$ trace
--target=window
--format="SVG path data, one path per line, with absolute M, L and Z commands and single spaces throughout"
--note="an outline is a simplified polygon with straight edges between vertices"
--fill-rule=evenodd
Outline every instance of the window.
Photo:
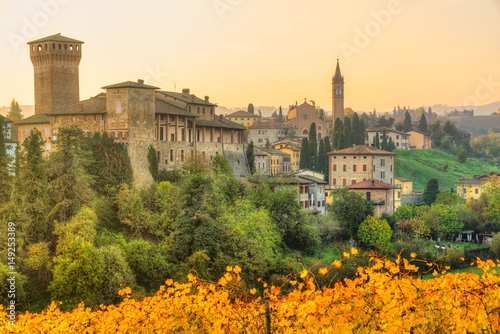
M 343 178 L 343 186 L 347 186 L 346 185 L 347 181 L 346 183 L 346 178 Z
M 56 130 L 53 135 L 54 136 L 53 140 L 57 140 L 57 137 L 58 133 Z
M 396 139 L 399 139 L 399 135 L 396 135 Z
M 373 165 L 373 171 L 377 170 L 375 169 L 375 165 Z
M 367 170 L 367 165 L 365 164 L 363 164 L 363 171 L 366 172 Z
M 157 158 L 159 164 L 161 160 L 161 152 L 159 151 L 157 151 Z
M 197 112 L 199 115 L 200 111 L 200 107 L 197 107 Z
M 475 187 L 475 195 L 478 195 L 479 189 L 478 187 Z
M 184 161 L 184 150 L 181 150 L 181 161 Z
M 381 166 L 385 166 L 385 159 L 381 159 Z
M 332 171 L 337 171 L 337 166 L 338 165 L 334 164 L 332 166 Z
M 398 199 L 402 198 L 401 197 L 401 193 L 402 192 L 398 191 Z
M 203 107 L 203 111 L 202 109 L 203 114 L 205 114 L 205 107 Z
M 384 179 L 385 177 L 385 173 L 383 170 L 381 173 L 381 178 Z
M 25 132 L 25 136 L 28 137 L 29 135 L 29 129 L 26 129 Z
M 170 149 L 170 161 L 171 161 L 175 160 L 173 158 L 173 149 Z
M 371 201 L 371 192 L 367 191 L 366 194 L 366 199 L 367 201 Z
M 390 168 L 391 173 L 393 170 L 393 165 L 391 163 Z
M 332 185 L 336 185 L 336 178 L 333 178 L 332 181 Z
M 357 170 L 357 165 L 354 164 L 353 167 L 353 172 L 356 172 Z
M 94 121 L 97 121 L 97 115 L 94 115 Z
M 50 152 L 50 144 L 46 144 L 46 151 L 49 152 Z
M 188 107 L 189 111 L 190 113 L 191 111 L 191 106 Z
M 243 116 L 241 119 L 242 120 L 244 120 Z
M 354 179 L 351 179 L 351 185 L 353 185 L 357 183 L 357 181 L 354 177 Z
M 345 163 L 343 166 L 343 171 L 346 172 L 347 170 L 347 166 Z
M 49 137 L 48 136 L 50 135 L 49 128 L 45 128 L 45 136 Z

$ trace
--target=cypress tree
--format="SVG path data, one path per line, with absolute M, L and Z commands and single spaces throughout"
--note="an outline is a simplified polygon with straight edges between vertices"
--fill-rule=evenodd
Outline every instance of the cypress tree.
M 384 128 L 383 131 L 381 147 L 382 150 L 388 150 L 388 144 L 386 131 Z
M 352 117 L 351 132 L 351 144 L 358 145 L 362 145 L 362 140 L 360 136 L 360 123 L 359 116 L 355 112 Z
M 363 119 L 360 119 L 359 132 L 358 138 L 360 146 L 361 145 L 365 145 L 366 134 L 365 127 L 365 123 Z
M 300 155 L 299 168 L 302 169 L 310 168 L 310 160 L 309 143 L 307 138 L 303 138 L 302 143 L 302 145 Z
M 314 165 L 317 171 L 318 167 L 318 146 L 317 139 L 316 126 L 314 122 L 313 122 L 310 127 L 309 134 L 309 154 L 311 161 L 310 166 L 312 169 L 313 165 L 312 160 L 314 160 Z
M 20 172 L 21 185 L 18 190 L 22 193 L 19 197 L 21 201 L 21 206 L 27 217 L 26 226 L 30 243 L 36 243 L 41 242 L 46 237 L 48 230 L 48 219 L 49 203 L 47 175 L 45 169 L 46 162 L 43 157 L 43 146 L 45 142 L 42 137 L 42 135 L 37 129 L 33 129 L 30 134 L 23 143 L 25 154 L 25 163 Z
M 92 188 L 94 181 L 92 177 L 88 174 L 88 169 L 92 161 L 92 154 L 88 144 L 88 139 L 84 137 L 83 130 L 75 126 L 59 129 L 59 133 L 54 145 L 58 148 L 50 154 L 48 162 L 47 174 L 48 180 L 48 189 L 52 210 L 49 214 L 50 220 L 56 220 L 63 223 L 79 212 L 83 204 L 87 204 L 92 196 Z
M 406 132 L 410 131 L 412 128 L 412 122 L 410 113 L 407 111 L 406 110 L 405 117 L 403 125 L 403 131 Z
M 251 174 L 253 174 L 255 171 L 255 163 L 254 146 L 253 141 L 251 141 L 247 148 L 246 153 L 247 160 Z
M 325 165 L 326 156 L 324 139 L 321 139 L 319 145 L 318 153 L 318 157 L 317 161 L 316 170 L 322 172 L 320 173 L 326 174 L 324 169 Z
M 377 130 L 376 135 L 374 139 L 375 148 L 380 149 L 380 144 L 379 133 Z
M 339 149 L 343 149 L 346 148 L 345 138 L 344 133 L 339 133 L 338 140 L 338 145 Z
M 346 148 L 352 146 L 351 137 L 351 135 L 352 131 L 350 118 L 346 117 L 344 120 L 344 145 Z
M 427 183 L 423 195 L 423 201 L 426 205 L 430 205 L 435 201 L 436 197 L 439 192 L 439 187 L 438 180 L 435 178 L 431 178 Z
M 251 103 L 248 105 L 247 112 L 254 114 L 255 110 L 254 111 L 254 107 L 252 103 Z
M 418 128 L 419 131 L 425 133 L 427 133 L 427 123 L 425 115 L 425 112 L 423 112 L 419 121 Z
M 387 151 L 388 151 L 392 152 L 394 149 L 394 142 L 392 141 L 392 137 L 389 137 L 389 139 L 387 147 Z

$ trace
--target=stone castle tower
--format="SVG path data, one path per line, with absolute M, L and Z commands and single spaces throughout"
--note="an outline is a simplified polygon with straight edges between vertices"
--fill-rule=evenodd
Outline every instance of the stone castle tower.
M 332 111 L 333 115 L 332 122 L 332 128 L 334 128 L 335 119 L 340 118 L 343 122 L 344 118 L 344 79 L 341 73 L 339 64 L 339 60 L 337 58 L 337 64 L 335 74 L 332 80 Z
M 27 43 L 30 49 L 30 58 L 34 67 L 35 114 L 44 114 L 52 112 L 70 103 L 79 102 L 79 65 L 82 53 L 81 47 L 84 42 L 66 37 L 59 34 L 50 36 L 36 40 Z

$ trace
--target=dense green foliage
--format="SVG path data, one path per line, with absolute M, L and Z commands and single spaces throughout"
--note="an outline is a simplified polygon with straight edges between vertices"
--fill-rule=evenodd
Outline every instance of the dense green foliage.
M 250 141 L 250 142 L 247 147 L 246 154 L 248 165 L 251 173 L 252 175 L 255 171 L 255 163 L 254 146 L 253 141 Z
M 23 119 L 22 110 L 20 107 L 19 102 L 14 99 L 12 99 L 10 106 L 9 111 L 6 116 L 6 118 L 7 118 L 13 122 L 18 122 Z
M 367 216 L 365 220 L 360 224 L 359 229 L 357 233 L 358 238 L 361 244 L 366 247 L 378 251 L 382 252 L 386 252 L 390 250 L 392 246 L 390 242 L 392 234 L 392 230 L 386 220 L 381 219 L 371 216 Z
M 327 206 L 328 210 L 332 212 L 341 226 L 348 230 L 351 236 L 356 236 L 360 225 L 368 215 L 372 214 L 373 209 L 362 196 L 354 192 L 348 191 L 347 187 L 332 191 L 332 195 L 333 199 L 332 203 Z
M 423 194 L 423 202 L 427 205 L 431 205 L 436 199 L 436 197 L 439 191 L 439 184 L 437 179 L 435 178 L 431 178 L 427 183 L 426 187 Z

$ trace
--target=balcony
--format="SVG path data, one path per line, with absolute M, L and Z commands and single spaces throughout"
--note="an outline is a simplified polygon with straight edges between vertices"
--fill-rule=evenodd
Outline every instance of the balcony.
M 373 200 L 369 201 L 370 204 L 373 205 L 385 205 L 385 200 Z

